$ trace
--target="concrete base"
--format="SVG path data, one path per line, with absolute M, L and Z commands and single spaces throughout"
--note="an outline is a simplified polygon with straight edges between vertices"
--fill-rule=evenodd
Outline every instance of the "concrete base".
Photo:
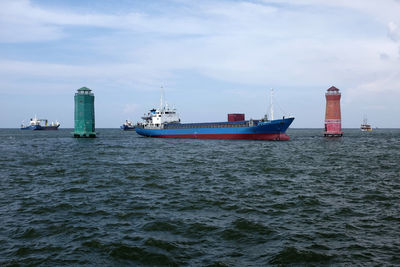
M 324 135 L 326 137 L 341 137 L 343 136 L 343 132 L 335 133 L 329 133 L 325 132 Z
M 74 133 L 76 132 L 72 133 L 74 138 L 96 138 L 96 134 L 95 132 L 85 133 Z

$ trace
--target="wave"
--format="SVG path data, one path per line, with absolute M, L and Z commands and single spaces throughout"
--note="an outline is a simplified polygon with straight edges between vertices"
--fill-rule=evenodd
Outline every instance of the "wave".
M 323 264 L 330 264 L 335 257 L 335 255 L 331 255 L 323 253 L 319 253 L 309 250 L 304 250 L 298 249 L 294 247 L 286 247 L 281 251 L 277 254 L 273 256 L 269 263 L 272 264 L 284 265 L 289 264 L 306 264 L 310 263 Z

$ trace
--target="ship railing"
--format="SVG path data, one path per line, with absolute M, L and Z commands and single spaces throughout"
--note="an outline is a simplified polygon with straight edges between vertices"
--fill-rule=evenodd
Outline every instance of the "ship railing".
M 251 124 L 249 121 L 242 121 L 238 123 L 237 122 L 233 122 L 213 123 L 205 123 L 185 124 L 173 124 L 171 123 L 163 125 L 165 129 L 183 129 L 204 128 L 220 128 L 241 127 L 247 127 L 255 125 L 257 125 L 259 121 L 253 120 Z
M 331 92 L 326 92 L 326 95 L 340 95 L 341 93 L 337 91 L 329 91 Z
M 164 129 L 164 125 L 162 124 L 144 124 L 138 127 L 139 128 L 154 129 Z

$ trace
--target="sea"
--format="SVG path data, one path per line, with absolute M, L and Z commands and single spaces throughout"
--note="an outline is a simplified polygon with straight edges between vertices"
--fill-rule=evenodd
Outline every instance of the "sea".
M 362 132 L 358 129 L 345 129 L 343 138 L 324 138 L 321 129 L 288 129 L 289 141 L 162 139 L 142 137 L 133 132 L 110 129 L 97 129 L 98 139 L 73 139 L 70 128 L 56 131 L 23 131 L 16 129 L 0 129 L 0 266 L 278 266 L 400 266 L 400 129 L 375 129 L 371 132 Z

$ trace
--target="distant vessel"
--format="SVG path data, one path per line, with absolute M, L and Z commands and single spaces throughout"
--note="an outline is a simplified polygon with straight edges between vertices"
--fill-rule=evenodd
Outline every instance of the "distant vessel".
M 51 122 L 49 125 L 47 119 L 38 119 L 35 114 L 35 117 L 30 119 L 30 123 L 27 125 L 22 124 L 21 126 L 21 130 L 57 130 L 60 125 L 61 124 L 57 121 L 55 122 Z M 44 125 L 41 124 L 41 122 L 44 122 Z
M 271 101 L 271 117 L 269 120 L 266 115 L 262 120 L 244 120 L 244 114 L 228 114 L 228 122 L 185 123 L 181 123 L 178 115 L 175 109 L 169 108 L 167 104 L 163 106 L 163 101 L 161 96 L 161 103 L 160 108 L 150 110 L 150 112 L 142 117 L 143 123 L 138 123 L 135 130 L 140 135 L 148 137 L 175 138 L 215 139 L 242 139 L 265 140 L 290 140 L 289 136 L 285 132 L 293 121 L 295 117 L 290 117 L 273 120 L 272 100 Z
M 124 124 L 121 126 L 120 127 L 122 130 L 127 131 L 133 130 L 135 129 L 135 125 L 131 122 L 132 121 L 126 120 Z
M 361 125 L 360 129 L 362 130 L 360 131 L 372 131 L 372 128 L 370 124 L 369 125 L 366 117 L 364 117 L 363 122 Z

